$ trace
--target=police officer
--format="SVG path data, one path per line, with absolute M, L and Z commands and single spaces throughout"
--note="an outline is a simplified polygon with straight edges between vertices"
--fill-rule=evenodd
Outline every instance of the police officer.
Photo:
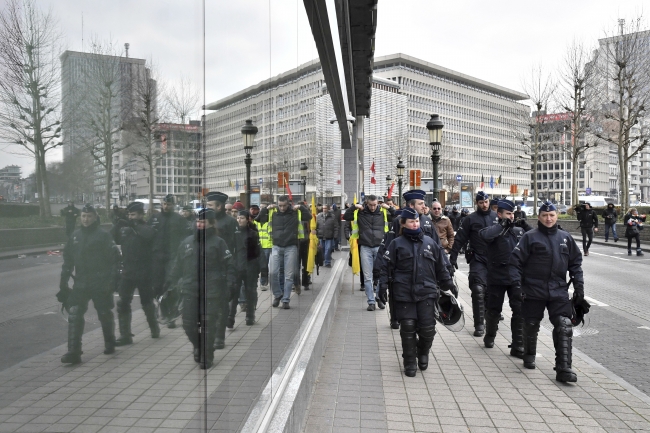
M 104 354 L 112 354 L 115 350 L 115 326 L 113 312 L 113 290 L 120 253 L 109 233 L 99 228 L 99 218 L 93 206 L 87 203 L 81 211 L 81 227 L 73 232 L 66 245 L 63 255 L 64 260 L 60 280 L 60 291 L 57 297 L 68 309 L 68 352 L 61 358 L 61 362 L 73 364 L 81 362 L 82 337 L 85 323 L 84 315 L 87 310 L 89 301 L 92 300 L 102 327 L 105 346 Z M 68 286 L 68 282 L 74 271 L 74 283 L 71 292 Z
M 152 263 L 151 272 L 153 292 L 155 297 L 162 296 L 165 292 L 165 284 L 169 272 L 171 268 L 173 258 L 180 243 L 188 234 L 188 228 L 187 221 L 180 215 L 174 211 L 175 201 L 173 194 L 169 194 L 163 199 L 161 212 L 153 213 L 149 220 L 149 225 L 156 231 L 153 240 L 151 253 L 152 257 L 151 262 Z M 175 322 L 172 320 L 167 323 L 167 328 L 175 328 Z
M 182 213 L 183 219 L 184 217 L 187 222 L 188 228 L 188 234 L 190 234 L 194 232 L 194 226 L 196 219 L 196 215 L 192 206 L 188 205 L 187 205 L 182 208 Z
M 233 252 L 235 247 L 235 234 L 238 229 L 238 225 L 235 218 L 232 217 L 226 210 L 226 203 L 228 199 L 228 195 L 220 192 L 211 192 L 206 195 L 206 207 L 212 209 L 215 213 L 216 229 L 220 237 L 225 241 L 231 252 Z
M 144 222 L 144 204 L 139 202 L 132 202 L 127 206 L 128 220 L 119 219 L 113 224 L 112 233 L 115 243 L 121 246 L 123 261 L 122 276 L 118 288 L 120 298 L 117 302 L 117 308 L 120 337 L 116 342 L 117 347 L 133 343 L 131 328 L 132 315 L 131 304 L 136 287 L 138 289 L 141 305 L 151 331 L 152 338 L 159 338 L 160 330 L 153 301 L 154 297 L 151 285 L 151 250 L 153 238 L 155 234 L 155 230 Z
M 403 197 L 406 203 L 406 207 L 414 209 L 419 215 L 420 228 L 424 235 L 428 236 L 434 240 L 438 244 L 440 244 L 439 237 L 431 219 L 425 212 L 426 205 L 424 201 L 426 194 L 424 190 L 410 190 L 403 193 Z M 399 232 L 399 221 L 395 220 L 394 227 Z
M 402 211 L 399 219 L 401 227 L 399 236 L 392 241 L 384 254 L 384 259 L 387 265 L 382 270 L 382 281 L 387 281 L 391 286 L 396 319 L 400 322 L 400 333 L 402 344 L 405 376 L 414 377 L 418 368 L 423 371 L 428 368 L 428 356 L 435 334 L 435 304 L 439 288 L 446 290 L 456 290 L 442 258 L 443 252 L 430 237 L 424 235 L 419 225 L 420 217 L 414 209 L 407 208 Z M 382 283 L 378 296 L 386 301 L 386 286 Z
M 568 286 L 566 276 L 568 272 L 574 287 L 574 304 L 579 305 L 584 301 L 584 283 L 580 250 L 570 234 L 559 228 L 557 224 L 558 209 L 552 203 L 546 202 L 539 208 L 538 227 L 524 234 L 514 249 L 509 262 L 511 284 L 516 287 L 515 291 L 523 299 L 522 314 L 524 321 L 524 350 L 523 359 L 525 368 L 534 369 L 538 331 L 546 308 L 553 327 L 553 338 L 556 355 L 556 380 L 563 382 L 577 382 L 576 373 L 571 369 L 572 361 L 572 306 L 568 294 Z
M 203 370 L 212 367 L 215 349 L 222 349 L 225 345 L 225 321 L 231 289 L 235 284 L 235 267 L 232 262 L 232 255 L 223 239 L 217 235 L 215 212 L 211 209 L 200 209 L 196 225 L 195 234 L 184 239 L 177 250 L 173 267 L 169 275 L 168 284 L 178 281 L 183 299 L 182 304 L 182 319 L 185 332 L 194 349 L 194 358 Z
M 456 235 L 455 240 L 450 256 L 451 263 L 457 268 L 457 257 L 460 251 L 469 242 L 468 252 L 466 254 L 470 266 L 469 275 L 469 284 L 472 296 L 472 301 L 474 324 L 474 336 L 480 337 L 484 335 L 484 298 L 487 285 L 487 274 L 488 254 L 486 242 L 479 235 L 480 230 L 497 223 L 497 214 L 489 209 L 489 196 L 480 190 L 476 196 L 477 207 L 475 212 L 463 219 L 462 223 Z
M 516 223 L 514 217 L 514 202 L 507 200 L 498 200 L 498 224 L 479 230 L 480 237 L 484 240 L 489 251 L 485 318 L 486 332 L 484 339 L 485 347 L 492 348 L 496 337 L 505 295 L 507 292 L 512 314 L 511 322 L 512 342 L 510 352 L 512 356 L 523 358 L 523 319 L 521 313 L 521 302 L 518 298 L 519 293 L 514 293 L 515 287 L 510 284 L 510 276 L 508 270 L 508 264 L 511 253 L 525 232 L 524 228 L 517 226 L 522 220 Z
M 74 232 L 76 223 L 76 219 L 79 217 L 80 213 L 79 209 L 75 207 L 73 201 L 69 201 L 68 206 L 64 207 L 61 211 L 61 216 L 65 218 L 65 224 L 66 236 L 69 237 Z
M 491 199 L 490 202 L 489 207 L 490 205 L 490 210 L 497 212 L 498 208 L 498 200 L 496 199 Z

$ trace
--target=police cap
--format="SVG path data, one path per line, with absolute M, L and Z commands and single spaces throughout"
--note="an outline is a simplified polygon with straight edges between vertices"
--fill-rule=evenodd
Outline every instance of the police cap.
M 174 195 L 172 194 L 168 194 L 164 197 L 163 201 L 167 203 L 174 203 L 175 201 Z
M 90 213 L 97 214 L 96 209 L 92 206 L 94 205 L 87 203 L 89 204 L 85 204 L 81 211 L 81 212 L 86 213 Z
M 407 207 L 407 208 L 402 209 L 402 211 L 400 217 L 404 219 L 419 219 L 419 214 L 412 208 Z
M 198 213 L 198 219 L 201 220 L 215 220 L 216 218 L 216 213 L 210 208 L 202 208 Z
M 490 196 L 483 191 L 479 191 L 476 195 L 476 200 L 477 202 L 481 200 L 488 200 Z
M 214 191 L 216 192 L 209 192 L 206 196 L 206 201 L 215 201 L 220 202 L 225 204 L 228 199 L 228 195 L 221 192 Z
M 509 200 L 502 199 L 497 201 L 498 210 L 499 209 L 501 209 L 506 210 L 512 212 L 514 211 L 515 206 L 513 202 Z
M 133 212 L 144 213 L 144 203 L 140 202 L 131 202 L 127 207 L 127 212 Z
M 186 205 L 184 206 L 183 206 L 182 210 L 185 211 L 193 211 L 194 208 L 190 205 Z
M 557 207 L 551 202 L 550 201 L 546 201 L 540 206 L 539 211 L 542 212 L 548 212 L 557 211 Z
M 426 192 L 422 190 L 410 190 L 403 193 L 403 196 L 406 201 L 415 200 L 424 200 L 426 195 Z

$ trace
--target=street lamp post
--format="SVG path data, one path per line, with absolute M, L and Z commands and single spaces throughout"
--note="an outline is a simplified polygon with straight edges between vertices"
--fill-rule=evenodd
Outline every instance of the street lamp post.
M 444 126 L 443 122 L 440 119 L 438 114 L 432 114 L 430 119 L 426 126 L 429 132 L 430 143 L 432 152 L 431 157 L 433 169 L 432 173 L 433 181 L 433 196 L 434 200 L 439 200 L 438 177 L 438 168 L 440 160 L 440 150 L 442 138 L 442 130 Z
M 253 149 L 254 138 L 258 131 L 258 128 L 252 124 L 252 120 L 245 120 L 245 124 L 242 128 L 241 131 L 244 141 L 244 148 L 246 156 L 245 158 L 246 172 L 246 209 L 250 209 L 251 183 L 250 174 L 251 170 L 252 158 L 251 154 Z
M 303 195 L 303 201 L 307 201 L 306 192 L 306 185 L 308 168 L 307 163 L 303 161 L 300 166 L 300 174 L 302 183 Z
M 386 177 L 387 192 L 387 196 L 386 199 L 388 199 L 388 195 L 390 191 L 390 189 L 392 182 L 392 178 L 390 174 L 389 173 Z
M 401 209 L 402 205 L 402 182 L 404 174 L 405 166 L 400 158 L 396 167 L 397 169 L 398 186 L 399 190 L 399 206 Z

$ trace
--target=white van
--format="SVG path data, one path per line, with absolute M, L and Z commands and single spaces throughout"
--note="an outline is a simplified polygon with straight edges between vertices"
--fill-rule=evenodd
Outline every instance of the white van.
M 159 212 L 161 211 L 162 207 L 161 200 L 159 199 L 153 199 L 153 201 L 154 211 Z M 144 209 L 145 213 L 147 213 L 149 209 L 149 199 L 136 199 L 135 202 L 139 202 L 144 204 Z
M 586 203 L 586 202 L 590 203 L 591 207 L 606 207 L 609 203 L 615 204 L 616 199 L 611 197 L 599 196 L 588 196 L 579 196 L 578 199 L 579 203 Z

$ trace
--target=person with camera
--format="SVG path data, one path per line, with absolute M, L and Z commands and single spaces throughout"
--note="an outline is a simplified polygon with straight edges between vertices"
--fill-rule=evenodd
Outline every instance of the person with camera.
M 577 218 L 580 223 L 581 231 L 582 235 L 583 251 L 584 256 L 589 256 L 589 249 L 592 243 L 594 232 L 598 232 L 598 218 L 596 212 L 591 207 L 590 203 L 587 202 L 580 205 L 576 208 Z
M 617 242 L 619 238 L 617 232 L 616 228 L 616 224 L 618 215 L 613 203 L 609 203 L 605 209 L 602 214 L 605 224 L 605 242 L 608 242 L 610 227 L 613 235 L 614 242 Z
M 624 223 L 626 227 L 625 235 L 628 240 L 628 256 L 632 255 L 631 247 L 633 238 L 636 240 L 636 256 L 643 256 L 644 254 L 640 246 L 640 231 L 643 230 L 643 224 L 646 219 L 646 214 L 639 215 L 636 208 L 631 208 L 625 216 L 624 219 Z

